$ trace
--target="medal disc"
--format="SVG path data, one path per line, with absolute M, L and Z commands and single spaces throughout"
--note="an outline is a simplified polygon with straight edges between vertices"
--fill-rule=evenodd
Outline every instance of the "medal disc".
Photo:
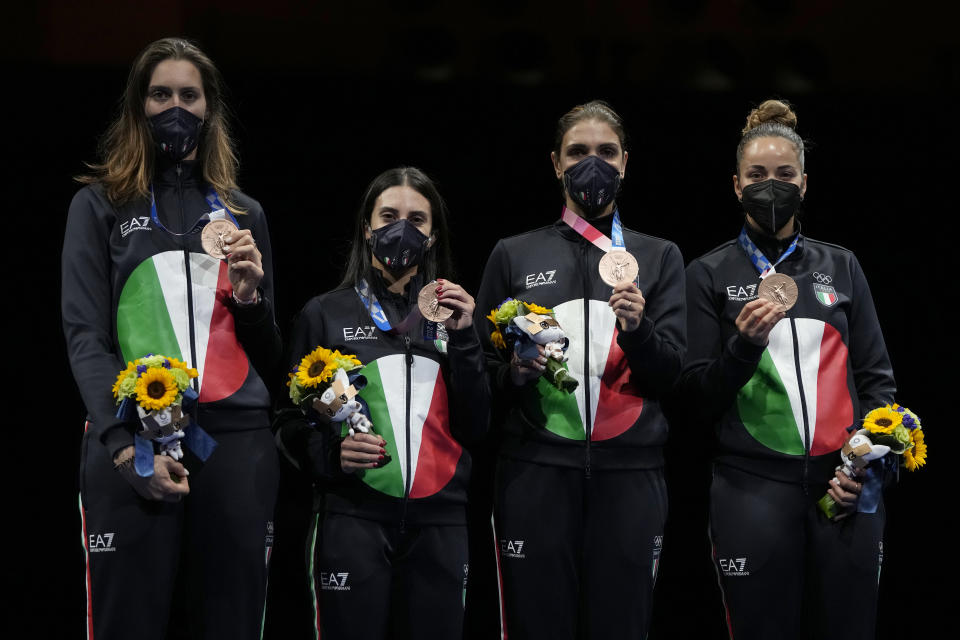
M 446 307 L 440 305 L 436 293 L 436 282 L 431 282 L 422 288 L 418 295 L 418 306 L 424 318 L 430 321 L 441 323 L 453 315 L 453 309 Z
M 606 252 L 601 259 L 599 265 L 599 273 L 604 282 L 614 287 L 621 282 L 632 282 L 637 278 L 639 271 L 637 260 L 633 255 L 624 250 L 613 250 Z
M 782 305 L 788 310 L 793 307 L 798 298 L 798 287 L 796 283 L 790 276 L 779 273 L 774 273 L 761 281 L 758 291 L 758 296 Z
M 236 226 L 226 219 L 219 219 L 210 222 L 204 226 L 201 236 L 201 243 L 204 250 L 208 255 L 220 260 L 226 259 L 226 255 L 223 250 L 225 242 L 223 238 L 238 230 Z

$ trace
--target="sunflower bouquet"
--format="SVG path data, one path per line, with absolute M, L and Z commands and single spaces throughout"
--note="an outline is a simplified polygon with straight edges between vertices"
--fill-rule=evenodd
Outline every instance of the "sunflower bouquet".
M 560 390 L 571 393 L 577 388 L 578 383 L 563 365 L 566 359 L 565 353 L 569 345 L 569 341 L 556 319 L 553 310 L 534 304 L 515 299 L 508 298 L 486 316 L 494 324 L 494 330 L 491 334 L 491 340 L 494 346 L 506 352 L 514 352 L 521 360 L 536 360 L 539 356 L 538 346 L 542 346 L 547 359 L 546 369 L 544 375 L 547 381 Z
M 123 419 L 133 419 L 134 415 L 139 418 L 141 426 L 135 438 L 137 472 L 142 476 L 151 476 L 153 468 L 153 448 L 148 441 L 158 444 L 160 455 L 166 455 L 180 461 L 184 455 L 180 441 L 186 437 L 185 429 L 190 426 L 189 408 L 197 401 L 197 394 L 191 387 L 191 379 L 198 377 L 198 371 L 176 358 L 155 354 L 147 355 L 128 363 L 126 368 L 119 373 L 111 390 L 119 407 L 117 416 Z M 197 435 L 204 441 L 200 447 L 204 455 L 197 454 L 204 460 L 215 445 L 206 433 Z M 189 442 L 198 442 L 195 437 Z
M 919 417 L 909 409 L 897 404 L 877 408 L 869 412 L 863 421 L 863 427 L 854 434 L 841 450 L 842 465 L 836 468 L 851 478 L 857 470 L 866 469 L 858 511 L 872 513 L 876 510 L 882 487 L 882 477 L 868 464 L 874 460 L 882 460 L 881 465 L 896 469 L 898 456 L 901 465 L 911 472 L 926 464 L 927 450 Z M 820 508 L 830 519 L 838 514 L 836 502 L 826 493 L 817 503 Z
M 297 367 L 289 373 L 289 395 L 294 404 L 307 416 L 326 423 L 347 423 L 351 435 L 358 431 L 368 433 L 372 431 L 373 426 L 366 414 L 357 394 L 366 384 L 365 376 L 350 373 L 362 367 L 362 362 L 355 356 L 319 346 L 303 358 Z

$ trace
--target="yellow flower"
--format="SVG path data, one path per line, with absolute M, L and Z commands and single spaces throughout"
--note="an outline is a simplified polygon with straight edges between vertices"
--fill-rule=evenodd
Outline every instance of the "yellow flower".
M 495 325 L 497 324 L 496 317 L 496 315 L 497 309 L 494 309 L 485 317 L 489 320 Z
M 163 367 L 149 368 L 138 378 L 135 389 L 138 404 L 145 409 L 150 410 L 162 409 L 172 404 L 177 398 L 179 391 L 173 375 Z
M 172 367 L 175 367 L 186 371 L 190 378 L 195 378 L 199 376 L 198 371 L 194 368 L 190 368 L 185 362 L 181 361 L 176 358 L 170 357 L 168 359 Z
M 499 329 L 490 334 L 491 341 L 494 346 L 499 349 L 506 349 L 506 344 L 503 337 Z
M 124 379 L 129 375 L 134 372 L 135 372 L 136 368 L 133 362 L 128 362 L 126 368 L 118 374 L 117 378 L 112 388 L 112 392 L 115 398 L 118 397 L 119 388 Z
M 322 347 L 318 347 L 302 359 L 296 374 L 297 381 L 302 386 L 308 388 L 314 388 L 319 384 L 331 379 L 338 366 L 334 352 Z
M 921 429 L 918 428 L 911 431 L 912 448 L 904 451 L 904 464 L 909 471 L 914 471 L 926 463 L 927 451 L 927 446 L 924 441 L 924 435 Z
M 524 303 L 528 308 L 531 311 L 540 315 L 553 315 L 553 310 L 533 303 Z
M 875 409 L 867 414 L 863 424 L 864 428 L 873 433 L 877 433 L 890 434 L 902 421 L 902 415 L 888 406 Z

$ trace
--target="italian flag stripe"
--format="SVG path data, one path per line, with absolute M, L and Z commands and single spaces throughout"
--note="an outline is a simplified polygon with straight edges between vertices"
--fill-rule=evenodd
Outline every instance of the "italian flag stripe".
M 791 455 L 802 455 L 804 451 L 804 410 L 806 408 L 812 455 L 832 452 L 841 446 L 846 436 L 845 428 L 852 423 L 852 404 L 847 389 L 847 348 L 837 330 L 821 321 L 807 318 L 794 319 L 799 357 L 795 355 L 791 327 L 788 321 L 779 323 L 771 333 L 768 346 L 754 375 L 738 394 L 737 405 L 741 419 L 750 435 L 772 450 Z M 801 402 L 800 387 L 802 383 L 805 408 Z M 797 378 L 797 358 L 801 377 Z
M 165 293 L 160 284 L 158 273 L 153 260 L 146 260 L 133 271 L 124 286 L 119 299 L 117 314 L 117 330 L 119 342 L 125 362 L 132 361 L 149 353 L 160 353 L 183 360 L 182 350 L 167 308 Z
M 237 340 L 229 302 L 232 292 L 226 263 L 203 254 L 190 254 L 195 341 L 197 361 L 191 362 L 187 292 L 182 251 L 167 251 L 145 260 L 131 273 L 121 292 L 117 314 L 118 338 L 125 361 L 130 361 L 150 353 L 157 353 L 183 360 L 199 371 L 200 402 L 212 402 L 230 396 L 243 385 L 249 370 L 248 358 Z
M 811 455 L 819 455 L 832 452 L 842 447 L 848 436 L 846 428 L 853 424 L 854 420 L 852 401 L 848 391 L 847 380 L 847 362 L 848 350 L 839 332 L 831 325 L 825 323 L 820 350 L 820 364 L 817 388 L 816 430 L 811 449 Z
M 364 471 L 363 481 L 374 489 L 394 497 L 402 497 L 410 473 L 410 498 L 421 498 L 430 496 L 441 490 L 453 476 L 463 448 L 453 439 L 450 429 L 447 391 L 438 362 L 416 355 L 411 368 L 410 447 L 410 469 L 407 468 L 406 429 L 406 398 L 407 368 L 404 355 L 394 354 L 379 359 L 365 366 L 361 372 L 367 379 L 367 385 L 359 394 L 368 404 L 375 431 L 387 440 L 387 450 L 393 460 L 385 467 Z
M 570 339 L 567 355 L 567 367 L 580 384 L 572 395 L 560 391 L 541 378 L 538 382 L 539 407 L 546 419 L 546 429 L 559 436 L 574 440 L 585 440 L 586 411 L 591 413 L 593 429 L 590 439 L 599 441 L 619 436 L 634 424 L 642 411 L 643 399 L 629 383 L 630 372 L 625 355 L 615 340 L 618 334 L 615 315 L 605 301 L 589 300 L 590 328 L 589 343 L 590 355 L 589 372 L 583 372 L 585 326 L 583 320 L 583 299 L 564 302 L 554 308 L 556 318 Z M 585 396 L 589 381 L 590 397 Z
M 400 447 L 404 446 L 403 423 L 401 422 L 398 435 L 391 418 L 390 403 L 396 404 L 397 400 L 386 395 L 384 391 L 382 379 L 392 373 L 395 367 L 385 366 L 390 359 L 398 359 L 402 365 L 403 356 L 387 356 L 366 365 L 360 372 L 367 380 L 367 385 L 359 394 L 367 403 L 375 432 L 382 436 L 387 442 L 385 449 L 392 458 L 392 462 L 381 468 L 370 469 L 363 472 L 362 478 L 365 483 L 376 490 L 393 497 L 402 497 L 404 493 L 404 479 L 400 461 L 402 457 Z M 405 400 L 402 395 L 399 400 L 401 421 Z M 347 435 L 348 427 L 344 424 L 343 435 Z
M 449 410 L 447 400 L 447 390 L 442 376 L 437 375 L 430 406 L 430 410 L 423 425 L 419 453 L 417 457 L 416 473 L 409 497 L 414 498 L 427 497 L 441 490 L 451 480 L 462 452 L 462 446 L 454 440 L 450 430 Z M 464 411 L 470 411 L 470 407 L 464 407 Z

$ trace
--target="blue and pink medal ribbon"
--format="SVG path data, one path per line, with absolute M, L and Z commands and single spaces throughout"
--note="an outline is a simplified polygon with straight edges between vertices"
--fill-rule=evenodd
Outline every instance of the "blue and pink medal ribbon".
M 603 251 L 608 252 L 612 250 L 625 250 L 621 223 L 618 210 L 614 210 L 611 233 L 612 238 L 608 237 L 584 219 L 566 207 L 562 209 L 562 220 L 581 236 Z
M 151 219 L 157 227 L 165 232 L 178 237 L 193 234 L 198 232 L 211 221 L 222 219 L 228 219 L 235 227 L 239 228 L 239 224 L 234 216 L 230 213 L 228 208 L 224 205 L 213 188 L 209 186 L 205 196 L 205 200 L 212 210 L 199 218 L 189 230 L 179 233 L 170 230 L 160 222 L 158 215 L 155 197 L 152 185 L 150 185 L 149 190 L 150 191 L 151 203 L 150 211 Z
M 760 275 L 761 280 L 774 273 L 776 265 L 781 263 L 784 259 L 794 252 L 798 244 L 799 234 L 796 235 L 790 245 L 778 259 L 775 263 L 771 262 L 748 236 L 746 224 L 742 228 L 737 240 L 738 244 L 745 253 Z

